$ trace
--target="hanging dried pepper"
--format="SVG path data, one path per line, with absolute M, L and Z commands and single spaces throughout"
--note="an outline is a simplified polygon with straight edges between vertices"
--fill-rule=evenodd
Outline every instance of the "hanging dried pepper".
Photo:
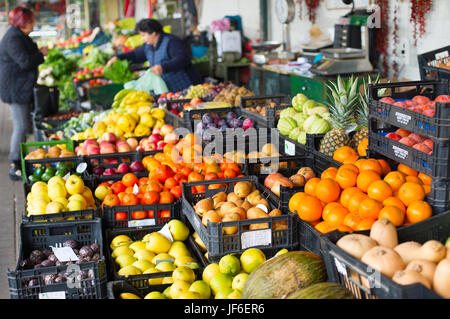
M 308 10 L 308 17 L 310 21 L 314 24 L 316 19 L 316 9 L 319 7 L 321 0 L 297 0 L 297 2 L 299 6 L 300 9 L 299 14 L 300 19 L 302 18 L 303 6 L 303 1 L 306 5 Z
M 425 15 L 431 10 L 432 6 L 432 0 L 410 0 L 411 4 L 411 15 L 410 20 L 413 24 L 413 32 L 414 44 L 417 45 L 417 41 L 420 36 L 420 38 L 426 33 L 425 26 Z
M 398 1 L 395 5 L 394 10 L 393 25 L 394 23 L 393 36 L 393 43 L 394 41 L 392 55 L 395 57 L 397 54 L 398 44 L 399 40 L 398 31 L 399 30 L 398 23 L 398 16 L 399 6 Z M 394 60 L 392 67 L 393 73 L 393 77 L 397 77 L 398 75 L 398 65 L 397 61 Z
M 387 51 L 389 43 L 388 41 L 389 29 L 389 0 L 376 0 L 376 4 L 380 7 L 380 20 L 381 18 L 380 24 L 381 28 L 377 30 L 376 37 L 376 48 L 379 53 L 383 55 L 383 60 L 382 62 L 384 74 L 386 77 L 389 69 L 388 60 L 388 53 Z

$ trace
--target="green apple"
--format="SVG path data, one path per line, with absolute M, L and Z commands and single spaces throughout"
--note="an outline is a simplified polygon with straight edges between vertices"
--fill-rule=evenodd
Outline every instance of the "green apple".
M 157 254 L 164 253 L 168 252 L 172 244 L 171 241 L 158 232 L 154 232 L 150 234 L 149 234 L 147 243 L 146 244 L 146 248 L 153 252 Z M 145 239 L 144 237 L 144 241 L 146 241 Z
M 243 288 L 248 277 L 248 274 L 246 273 L 240 273 L 233 278 L 232 285 L 232 289 L 242 291 Z
M 56 214 L 61 212 L 64 211 L 64 207 L 65 208 L 62 203 L 56 201 L 52 201 L 54 202 L 49 203 L 46 207 L 45 213 L 48 214 Z
M 187 226 L 182 222 L 180 220 L 174 219 L 168 223 L 168 226 L 174 240 L 175 241 L 184 241 L 188 238 L 189 234 L 189 230 Z
M 189 291 L 190 285 L 190 283 L 182 280 L 177 280 L 172 284 L 170 290 L 170 294 L 173 299 L 179 299 L 182 293 L 185 292 Z
M 48 190 L 48 195 L 51 200 L 54 201 L 56 198 L 61 197 L 65 198 L 67 196 L 67 192 L 64 184 L 63 184 L 56 182 L 51 185 L 49 183 Z
M 69 211 L 77 211 L 84 210 L 84 203 L 82 201 L 78 200 L 72 200 L 68 203 L 67 207 Z
M 95 191 L 95 197 L 101 201 L 103 201 L 105 197 L 111 193 L 112 193 L 111 187 L 104 185 L 97 187 Z
M 211 290 L 209 286 L 205 281 L 201 280 L 197 280 L 190 285 L 189 291 L 195 292 L 200 294 L 200 296 L 204 299 L 209 299 L 211 295 Z
M 232 282 L 233 278 L 230 274 L 218 273 L 210 280 L 209 284 L 212 290 L 215 295 L 220 291 L 230 290 L 230 294 L 231 292 Z
M 191 255 L 186 245 L 181 241 L 174 241 L 171 246 L 168 252 L 169 256 L 170 255 L 176 259 L 182 256 L 191 256 Z
M 71 195 L 77 194 L 81 194 L 83 191 L 85 186 L 83 181 L 79 176 L 75 175 L 71 175 L 66 181 L 65 184 L 67 192 Z
M 127 254 L 122 254 L 117 257 L 115 261 L 121 268 L 132 265 L 136 260 L 134 257 Z M 142 271 L 141 272 L 142 274 Z
M 76 195 L 71 195 L 68 199 L 69 203 L 74 200 L 77 200 L 82 202 L 83 204 L 83 209 L 86 209 L 87 205 L 87 202 L 85 198 L 80 194 L 74 194 Z
M 56 184 L 61 184 L 59 185 L 65 186 L 65 181 L 62 177 L 58 176 L 55 176 L 51 178 L 50 179 L 47 184 L 48 186 L 49 187 Z

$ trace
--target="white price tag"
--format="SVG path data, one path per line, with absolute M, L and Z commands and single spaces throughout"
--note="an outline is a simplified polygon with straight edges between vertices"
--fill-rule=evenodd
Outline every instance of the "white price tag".
M 335 257 L 334 258 L 334 259 L 337 271 L 342 274 L 342 275 L 347 276 L 346 266 Z
M 131 192 L 135 195 L 137 195 L 139 192 L 139 188 L 138 184 L 134 184 L 133 188 L 133 192 Z
M 393 144 L 392 148 L 395 156 L 402 159 L 406 159 L 408 156 L 408 151 L 398 147 L 394 145 Z
M 160 233 L 165 237 L 171 241 L 172 243 L 174 240 L 170 231 L 169 228 L 168 224 L 165 224 L 161 230 L 158 232 Z
M 66 295 L 65 291 L 57 291 L 55 292 L 39 293 L 38 298 L 41 299 L 66 299 Z
M 80 174 L 84 173 L 87 168 L 87 163 L 83 162 L 84 163 L 80 163 L 78 166 L 77 165 L 76 172 Z
M 155 219 L 141 219 L 139 220 L 134 220 L 128 221 L 128 227 L 137 227 L 150 226 L 154 226 L 155 224 Z
M 262 204 L 259 204 L 255 207 L 259 208 L 264 211 L 264 212 L 268 214 L 269 213 L 267 208 L 266 206 Z
M 245 249 L 256 246 L 266 246 L 271 245 L 272 241 L 272 231 L 269 227 L 268 229 L 266 229 L 251 231 L 244 232 L 241 236 L 241 243 L 242 249 Z
M 285 152 L 287 155 L 294 156 L 295 154 L 295 145 L 292 143 L 288 141 L 285 141 Z
M 395 113 L 396 119 L 398 123 L 406 125 L 410 122 L 411 118 L 411 116 L 402 113 L 396 112 Z
M 53 252 L 60 262 L 76 261 L 80 260 L 79 259 L 71 247 L 57 247 L 49 246 L 51 247 Z
M 67 181 L 71 174 L 70 173 L 69 171 L 63 178 L 64 181 Z

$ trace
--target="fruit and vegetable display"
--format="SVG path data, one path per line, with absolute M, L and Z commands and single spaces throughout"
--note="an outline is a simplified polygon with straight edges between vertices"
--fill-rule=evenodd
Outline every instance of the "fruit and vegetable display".
M 90 80 L 91 78 L 98 77 L 102 77 L 103 75 L 103 66 L 100 66 L 93 69 L 85 68 L 77 71 L 75 74 L 74 80 L 73 80 L 75 83 L 81 80 Z
M 386 218 L 396 226 L 408 225 L 420 222 L 432 216 L 432 207 L 424 200 L 430 191 L 432 179 L 428 176 L 402 164 L 398 164 L 397 170 L 392 170 L 385 160 L 372 158 L 364 159 L 359 159 L 355 151 L 349 147 L 344 147 L 335 151 L 334 158 L 344 163 L 340 168 L 331 167 L 322 172 L 321 176 L 312 178 L 305 183 L 304 191 L 296 193 L 289 201 L 289 208 L 291 212 L 298 214 L 299 218 L 309 223 L 320 233 L 326 233 L 336 229 L 345 232 L 369 230 L 377 220 Z
M 374 223 L 369 235 L 359 234 L 349 234 L 342 237 L 335 244 L 344 251 L 380 273 L 400 285 L 410 285 L 415 283 L 419 283 L 432 290 L 444 298 L 450 298 L 450 279 L 449 275 L 450 265 L 449 252 L 450 242 L 449 240 L 445 243 L 432 239 L 427 240 L 422 244 L 415 241 L 405 241 L 400 243 L 398 239 L 397 228 L 387 219 L 379 219 Z M 368 280 L 362 280 L 363 285 L 368 286 Z
M 404 129 L 397 129 L 397 131 L 386 134 L 386 138 L 388 138 L 399 142 L 400 143 L 418 150 L 432 156 L 433 151 L 434 141 L 431 139 L 409 131 Z
M 308 99 L 306 95 L 299 93 L 292 100 L 292 107 L 286 108 L 280 111 L 277 127 L 281 134 L 286 136 L 302 144 L 306 144 L 306 134 L 320 134 L 327 133 L 330 129 L 330 111 L 326 106 L 313 100 Z
M 58 128 L 57 132 L 53 135 L 59 139 L 71 139 L 75 134 L 80 133 L 92 127 L 98 118 L 102 118 L 103 116 L 102 112 L 91 111 L 87 112 L 83 112 L 78 116 L 72 117 L 66 122 Z
M 47 183 L 40 181 L 35 182 L 31 187 L 31 191 L 26 196 L 27 212 L 27 216 L 34 215 L 44 215 L 55 214 L 68 211 L 77 211 L 89 209 L 96 210 L 95 200 L 91 189 L 87 187 L 81 177 L 73 174 L 69 176 L 66 180 L 59 176 L 55 176 L 50 178 Z
M 132 72 L 131 71 L 129 67 L 130 63 L 129 61 L 125 60 L 116 60 L 113 64 L 104 68 L 103 72 L 104 77 L 110 80 L 114 83 L 122 84 L 130 81 L 136 78 L 138 76 Z

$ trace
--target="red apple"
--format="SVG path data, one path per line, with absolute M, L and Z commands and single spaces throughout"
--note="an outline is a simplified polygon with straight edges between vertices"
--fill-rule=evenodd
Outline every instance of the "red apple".
M 115 170 L 112 168 L 106 168 L 103 174 L 104 175 L 112 175 L 116 174 Z
M 191 98 L 190 105 L 196 105 L 202 103 L 202 101 L 198 98 L 193 98 L 192 100 Z
M 139 144 L 138 140 L 137 139 L 132 137 L 133 138 L 128 138 L 126 141 L 133 151 L 135 151 L 137 147 Z
M 403 137 L 398 134 L 394 133 L 389 133 L 385 136 L 388 138 L 393 140 L 398 141 Z
M 144 167 L 142 163 L 143 162 L 138 161 L 134 161 L 134 162 L 130 164 L 130 171 L 133 173 L 140 172 L 144 171 Z
M 403 108 L 407 108 L 407 104 L 406 106 L 405 102 L 403 102 L 399 101 L 401 102 L 396 102 L 392 105 Z
M 128 173 L 130 171 L 130 167 L 125 163 L 121 163 L 117 168 L 117 173 L 124 174 Z
M 159 141 L 157 144 L 156 149 L 159 150 L 163 150 L 165 145 L 167 144 L 163 141 Z
M 94 145 L 89 145 L 87 148 L 87 155 L 93 155 L 100 154 L 100 148 L 98 146 Z
M 393 99 L 389 97 L 384 97 L 378 101 L 380 101 L 380 102 L 388 104 L 394 104 L 396 101 Z
M 161 127 L 154 127 L 152 131 L 152 134 L 160 134 L 161 130 Z
M 118 164 L 118 159 L 116 158 L 111 158 L 107 159 L 103 159 L 103 163 L 106 164 L 111 164 L 109 165 Z
M 108 132 L 104 132 L 100 139 L 102 141 L 106 141 L 112 143 L 116 143 L 117 139 L 116 135 L 114 133 Z
M 99 166 L 95 167 L 92 170 L 93 174 L 98 175 L 102 175 L 104 173 L 105 169 L 103 167 Z
M 132 150 L 130 146 L 129 146 L 127 142 L 123 141 L 122 143 L 118 143 L 117 148 L 119 153 L 120 152 L 131 152 Z
M 163 137 L 159 134 L 153 134 L 149 137 L 149 141 L 153 143 L 157 143 L 162 140 L 163 140 Z
M 178 141 L 178 137 L 176 133 L 172 132 L 164 136 L 164 141 L 167 145 L 168 143 L 172 144 L 176 144 Z
M 398 141 L 398 142 L 407 146 L 411 147 L 416 144 L 413 140 L 408 137 L 403 137 L 403 138 Z
M 168 124 L 164 124 L 161 128 L 160 133 L 162 136 L 166 136 L 168 134 L 173 132 L 174 131 L 174 127 L 172 125 Z
M 108 142 L 104 141 L 103 140 L 100 144 L 100 154 L 116 153 L 117 151 L 116 146 Z

